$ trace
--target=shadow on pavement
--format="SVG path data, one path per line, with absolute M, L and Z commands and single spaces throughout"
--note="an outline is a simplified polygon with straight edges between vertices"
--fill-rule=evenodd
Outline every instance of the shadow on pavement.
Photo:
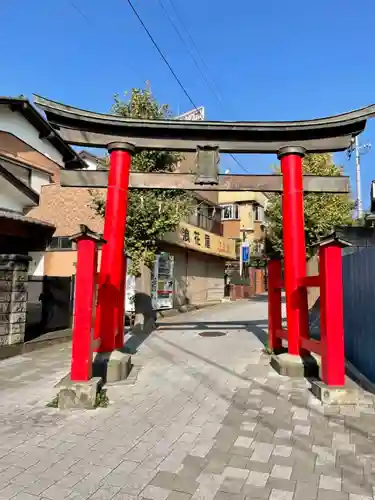
M 168 331 L 178 331 L 182 330 L 195 332 L 214 331 L 222 329 L 223 330 L 234 330 L 243 329 L 254 334 L 265 346 L 268 340 L 268 335 L 264 328 L 267 328 L 268 324 L 266 320 L 261 320 L 257 321 L 229 321 L 207 322 L 196 321 L 184 322 L 158 322 L 155 330 L 146 334 L 136 333 L 138 334 L 132 334 L 125 342 L 124 349 L 127 354 L 136 354 L 139 348 L 153 332 L 157 330 Z
M 260 295 L 256 295 L 248 299 L 249 302 L 261 302 L 263 303 L 268 302 L 268 295 L 266 294 L 262 294 Z M 284 293 L 283 295 L 282 293 L 281 302 L 284 303 L 286 302 Z
M 222 329 L 225 330 L 234 330 L 243 329 L 254 334 L 265 346 L 268 340 L 268 336 L 267 331 L 263 328 L 268 328 L 268 321 L 263 319 L 262 320 L 240 321 L 200 321 L 178 322 L 159 322 L 157 325 L 161 330 L 166 331 L 178 330 L 201 331 Z
M 185 348 L 158 335 L 155 336 L 164 343 L 201 361 L 245 382 L 251 382 L 263 390 L 277 399 L 283 398 L 287 405 L 306 409 L 311 412 L 314 416 L 320 420 L 327 420 L 334 423 L 338 423 L 343 425 L 345 429 L 362 437 L 367 440 L 374 446 L 375 440 L 374 435 L 351 423 L 353 419 L 347 417 L 323 414 L 296 397 L 287 398 L 280 395 L 278 391 L 234 371 Z M 350 483 L 358 487 L 371 484 L 371 475 L 369 481 L 364 482 L 361 473 L 363 470 L 361 460 L 354 455 L 352 456 L 345 451 L 345 464 L 340 462 L 333 466 L 339 473 L 346 468 L 353 470 L 357 473 L 350 476 Z M 200 381 L 206 387 L 213 391 L 218 396 L 227 402 L 235 409 L 243 413 L 248 409 L 248 404 L 236 402 L 235 397 L 230 398 L 217 388 L 214 387 L 215 381 L 210 378 L 207 374 L 200 372 L 195 373 L 189 370 L 189 375 Z M 293 439 L 293 445 L 300 449 L 304 453 L 313 454 L 311 447 L 310 436 L 305 436 L 307 443 L 303 443 L 304 437 L 297 435 Z M 152 350 L 165 359 L 173 364 L 178 364 L 182 369 L 185 366 L 169 352 L 158 346 L 152 345 Z M 259 422 L 267 428 L 274 434 L 279 427 L 276 428 L 270 421 L 267 421 L 268 416 L 259 414 Z M 315 422 L 318 427 L 320 422 Z
M 139 348 L 145 341 L 153 332 L 151 331 L 152 332 L 145 333 L 141 333 L 131 334 L 131 336 L 125 340 L 124 349 L 125 353 L 133 355 L 137 353 Z

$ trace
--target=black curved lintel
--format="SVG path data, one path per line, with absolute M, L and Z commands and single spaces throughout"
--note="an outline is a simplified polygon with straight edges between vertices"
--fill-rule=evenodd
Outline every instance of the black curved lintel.
M 367 119 L 375 116 L 375 105 L 331 117 L 290 122 L 222 122 L 167 120 L 139 120 L 92 112 L 65 105 L 36 95 L 34 103 L 44 111 L 49 122 L 59 130 L 60 134 L 68 143 L 83 146 L 105 147 L 112 142 L 125 142 L 132 145 L 137 149 L 188 151 L 195 151 L 197 147 L 211 146 L 219 148 L 221 152 L 242 153 L 276 153 L 285 146 L 303 148 L 308 152 L 331 152 L 344 150 L 349 147 L 354 137 L 364 130 Z

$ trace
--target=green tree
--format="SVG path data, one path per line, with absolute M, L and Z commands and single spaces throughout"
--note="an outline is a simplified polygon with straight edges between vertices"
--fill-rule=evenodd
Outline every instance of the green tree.
M 154 262 L 156 253 L 158 249 L 158 243 L 166 233 L 174 231 L 182 219 L 186 218 L 189 214 L 193 205 L 191 197 L 184 191 L 172 189 L 162 190 L 156 189 L 150 190 L 130 189 L 128 199 L 127 220 L 125 241 L 127 253 L 134 263 L 130 272 L 134 275 L 139 274 L 142 264 L 149 266 Z M 129 118 L 150 119 L 167 119 L 172 117 L 167 104 L 159 105 L 148 86 L 146 89 L 133 88 L 129 97 L 123 100 L 116 94 L 111 112 L 116 115 Z M 143 151 L 133 155 L 131 170 L 135 172 L 173 172 L 182 156 L 175 153 L 160 151 Z M 103 196 L 93 191 L 93 205 L 96 212 L 103 216 L 105 211 L 105 200 Z
M 348 225 L 353 223 L 352 215 L 354 203 L 348 194 L 309 193 L 304 195 L 304 206 L 305 230 L 307 253 L 310 256 L 313 252 L 313 247 L 319 240 L 323 236 L 329 233 L 336 226 Z M 271 194 L 266 212 L 267 222 L 267 236 L 268 242 L 273 251 L 279 254 L 283 255 L 282 230 L 282 203 L 280 194 Z M 308 174 L 326 176 L 333 176 L 342 175 L 342 169 L 334 164 L 331 154 L 307 154 L 303 160 L 303 173 Z

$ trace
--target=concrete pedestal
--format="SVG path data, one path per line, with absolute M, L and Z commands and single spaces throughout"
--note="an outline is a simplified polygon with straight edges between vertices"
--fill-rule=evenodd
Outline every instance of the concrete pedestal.
M 358 399 L 358 391 L 356 387 L 346 383 L 345 386 L 338 387 L 328 386 L 320 380 L 314 380 L 311 384 L 311 390 L 314 395 L 324 404 L 331 405 L 353 405 L 357 403 Z
M 105 383 L 112 383 L 124 380 L 128 377 L 132 367 L 131 359 L 130 355 L 119 350 L 107 353 L 94 353 L 93 358 L 93 377 L 101 377 Z
M 313 356 L 309 356 L 302 358 L 299 356 L 295 356 L 288 353 L 282 353 L 280 354 L 275 354 L 271 356 L 271 365 L 275 370 L 278 373 L 283 376 L 287 376 L 293 378 L 301 378 L 312 377 L 317 378 L 319 374 L 319 367 L 317 361 Z
M 72 382 L 69 374 L 58 383 L 56 387 L 59 389 L 58 394 L 58 408 L 62 410 L 67 409 L 94 409 L 96 406 L 96 402 L 97 394 L 99 393 L 103 383 L 102 379 L 99 377 L 94 377 L 90 380 L 86 382 Z

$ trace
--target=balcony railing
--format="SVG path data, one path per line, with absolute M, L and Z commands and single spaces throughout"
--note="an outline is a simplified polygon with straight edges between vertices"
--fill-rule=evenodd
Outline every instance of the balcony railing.
M 197 213 L 190 216 L 188 221 L 189 223 L 207 231 L 216 234 L 220 236 L 223 234 L 221 221 L 217 219 L 209 217 L 201 213 Z

